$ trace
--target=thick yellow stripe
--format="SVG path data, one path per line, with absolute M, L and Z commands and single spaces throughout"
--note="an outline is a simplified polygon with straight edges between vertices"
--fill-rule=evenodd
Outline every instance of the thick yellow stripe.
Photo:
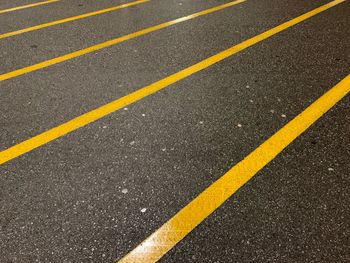
M 20 69 L 13 71 L 0 75 L 0 81 L 3 81 L 9 79 L 34 71 L 53 65 L 90 53 L 96 51 L 112 46 L 131 39 L 153 32 L 173 25 L 205 15 L 227 8 L 246 1 L 247 0 L 238 0 L 231 2 L 198 12 L 191 15 L 180 18 L 151 27 L 142 30 L 114 39 L 77 51 L 52 59 Z
M 22 6 L 20 6 L 12 8 L 1 10 L 0 9 L 0 14 L 14 11 L 22 9 L 30 8 L 33 7 L 47 4 L 60 1 L 61 0 L 50 0 L 46 1 L 40 2 L 35 3 Z
M 48 27 L 73 21 L 86 18 L 89 17 L 98 15 L 109 12 L 128 7 L 147 2 L 151 1 L 149 0 L 139 0 L 137 1 L 136 1 L 120 5 L 109 8 L 96 11 L 84 14 L 71 17 L 42 24 L 18 30 L 6 33 L 0 34 L 0 39 L 2 39 L 21 34 L 37 30 Z M 53 1 L 57 1 L 59 0 L 55 0 Z
M 233 55 L 240 51 L 249 47 L 265 39 L 305 20 L 330 8 L 347 0 L 336 0 L 329 3 L 304 14 L 267 31 L 230 48 L 176 73 L 136 91 L 80 116 L 38 135 L 0 152 L 0 164 L 4 163 L 43 145 L 92 122 L 102 118 L 109 114 L 118 110 L 126 106 L 136 102 L 185 78 L 220 61 Z
M 310 127 L 315 122 L 347 94 L 350 92 L 350 74 L 347 77 L 317 100 L 281 129 L 220 178 L 212 184 L 149 237 L 132 251 L 119 261 L 119 263 L 129 263 L 133 262 L 144 263 L 152 263 L 157 261 L 219 207 L 255 175 L 260 170 L 272 160 L 285 148 Z

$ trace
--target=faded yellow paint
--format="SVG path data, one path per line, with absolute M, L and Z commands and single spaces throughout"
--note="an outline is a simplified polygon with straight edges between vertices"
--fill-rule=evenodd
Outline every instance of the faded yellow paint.
M 39 2 L 26 5 L 10 8 L 2 10 L 0 10 L 0 14 L 5 13 L 11 12 L 23 9 L 34 7 L 38 6 L 52 3 L 60 1 L 61 0 L 49 0 L 47 1 Z
M 58 57 L 41 62 L 21 69 L 16 70 L 0 75 L 0 81 L 2 81 L 16 77 L 24 74 L 42 69 L 65 61 L 87 54 L 109 47 L 131 39 L 168 27 L 194 18 L 212 13 L 235 5 L 243 2 L 246 0 L 237 0 L 232 2 L 231 2 L 198 12 L 191 15 L 180 18 L 151 27 L 117 38 L 98 44 L 77 51 Z
M 151 0 L 139 0 L 137 1 L 136 1 L 120 5 L 92 12 L 66 18 L 34 26 L 14 31 L 6 33 L 0 34 L 0 39 L 2 39 L 21 34 L 33 31 L 52 26 L 69 22 L 94 16 L 109 12 L 128 7 L 148 2 Z M 55 1 L 60 1 L 58 0 L 52 0 Z

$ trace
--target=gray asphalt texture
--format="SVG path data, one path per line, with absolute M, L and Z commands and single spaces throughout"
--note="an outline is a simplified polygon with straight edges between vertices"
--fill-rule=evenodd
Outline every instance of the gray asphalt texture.
M 350 1 L 341 4 L 138 102 L 5 164 L 0 167 L 0 262 L 114 262 L 136 246 L 207 187 L 319 97 L 350 73 Z M 231 198 L 167 254 L 159 262 L 350 262 L 349 180 L 350 170 L 350 98 L 346 97 L 302 135 Z M 178 71 L 229 47 L 328 2 L 323 0 L 310 1 L 294 0 L 249 0 L 244 3 L 149 34 L 94 53 L 0 83 L 0 151 L 4 149 Z M 120 36 L 227 2 L 216 0 L 204 1 L 155 0 L 132 7 L 0 40 L 0 73 L 4 73 Z M 101 1 L 64 0 L 56 3 L 0 15 L 0 34 L 57 19 L 118 5 L 123 1 Z M 31 3 L 26 0 L 17 1 L 1 0 L 0 9 Z

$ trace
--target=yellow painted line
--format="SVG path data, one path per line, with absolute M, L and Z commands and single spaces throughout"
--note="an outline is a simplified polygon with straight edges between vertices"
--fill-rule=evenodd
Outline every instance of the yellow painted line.
M 52 26 L 69 22 L 90 17 L 117 10 L 132 6 L 148 2 L 151 0 L 139 0 L 137 1 L 136 1 L 120 5 L 88 13 L 71 17 L 42 24 L 22 29 L 6 33 L 0 34 L 0 39 L 2 39 L 21 34 L 33 31 Z M 57 1 L 59 0 L 55 0 L 53 1 Z
M 126 106 L 136 102 L 161 90 L 189 76 L 229 57 L 257 43 L 305 20 L 347 0 L 336 0 L 331 2 L 313 10 L 280 25 L 254 37 L 249 39 L 204 60 L 167 77 L 142 88 L 125 96 L 84 114 L 58 126 L 44 132 L 22 142 L 0 152 L 0 164 L 4 164 L 8 161 L 13 159 L 54 140 L 106 116 Z
M 3 81 L 9 79 L 34 71 L 72 59 L 93 52 L 112 46 L 131 39 L 168 27 L 189 20 L 221 10 L 235 5 L 247 1 L 245 0 L 237 0 L 231 2 L 208 9 L 183 17 L 151 27 L 142 30 L 120 37 L 83 49 L 52 59 L 20 69 L 16 70 L 0 75 L 0 81 Z
M 0 14 L 10 12 L 19 10 L 33 7 L 43 5 L 52 3 L 60 1 L 61 0 L 49 0 L 47 1 L 39 2 L 31 4 L 15 7 L 7 9 L 1 10 L 0 9 Z
M 132 251 L 119 261 L 119 263 L 152 263 L 157 261 L 219 207 L 245 184 L 258 172 L 272 160 L 300 135 L 304 132 L 324 114 L 329 110 L 339 101 L 350 92 L 350 75 L 349 75 L 312 104 L 257 148 L 220 178 L 212 184 L 181 210 Z

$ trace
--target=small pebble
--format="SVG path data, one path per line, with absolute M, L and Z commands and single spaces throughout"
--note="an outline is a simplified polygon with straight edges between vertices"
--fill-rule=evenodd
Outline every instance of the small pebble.
M 122 189 L 122 193 L 124 194 L 128 193 L 128 189 L 124 188 L 126 189 Z
M 282 118 L 286 118 L 286 115 L 284 114 L 281 115 Z
M 237 125 L 240 129 L 242 126 L 241 124 L 237 124 Z
M 328 171 L 334 171 L 334 169 L 330 167 L 329 169 L 328 167 Z
M 143 213 L 144 213 L 148 210 L 146 208 L 142 208 L 141 211 Z

